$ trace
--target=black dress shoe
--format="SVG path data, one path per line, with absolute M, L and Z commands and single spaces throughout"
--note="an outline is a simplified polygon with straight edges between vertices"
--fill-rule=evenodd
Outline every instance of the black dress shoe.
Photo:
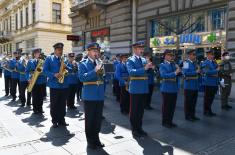
M 146 132 L 142 129 L 141 128 L 140 133 L 141 135 L 146 137 L 147 136 L 148 136 L 147 132 Z
M 195 120 L 191 117 L 185 117 L 185 120 L 193 122 Z
M 33 114 L 39 114 L 39 112 L 38 111 L 34 111 Z
M 162 126 L 170 129 L 171 127 L 172 129 L 172 125 L 168 123 L 163 123 Z
M 201 119 L 199 118 L 195 116 L 194 116 L 191 118 L 195 121 L 199 121 Z
M 6 97 L 10 94 L 5 94 L 5 98 Z
M 102 148 L 106 146 L 102 143 L 100 142 L 99 142 L 96 143 L 97 148 Z
M 221 109 L 227 111 L 231 110 L 226 106 L 222 106 Z
M 14 98 L 10 101 L 16 101 L 16 98 Z
M 211 115 L 213 117 L 217 115 L 216 113 L 210 112 L 209 111 L 209 115 Z
M 58 128 L 58 124 L 56 123 L 55 123 L 51 126 L 54 128 Z
M 232 106 L 228 105 L 225 106 L 229 109 L 232 109 Z
M 92 144 L 88 143 L 87 146 L 87 148 L 94 150 L 98 148 L 97 147 L 95 144 Z
M 136 131 L 132 131 L 132 133 L 133 137 L 138 138 L 142 137 L 142 134 L 140 132 Z
M 209 112 L 204 112 L 204 116 L 208 117 L 212 117 Z
M 125 111 L 121 111 L 122 114 L 124 115 L 128 115 L 129 113 Z
M 178 125 L 174 123 L 171 123 L 171 126 L 174 128 L 178 127 Z
M 61 122 L 59 123 L 58 124 L 58 125 L 63 126 L 68 126 L 70 125 L 65 122 Z
M 21 104 L 21 107 L 24 107 L 25 105 L 26 104 Z
M 69 108 L 71 109 L 77 109 L 77 107 L 73 106 L 71 107 Z

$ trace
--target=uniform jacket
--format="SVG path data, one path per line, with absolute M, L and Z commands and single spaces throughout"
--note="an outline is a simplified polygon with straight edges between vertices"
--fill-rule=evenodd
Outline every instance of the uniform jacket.
M 83 82 L 82 94 L 82 98 L 83 100 L 92 101 L 103 101 L 104 99 L 104 84 L 95 84 L 85 85 L 85 82 L 95 82 L 100 80 L 100 79 L 95 71 L 95 67 L 93 62 L 88 58 L 89 59 L 86 59 L 79 64 L 78 75 L 79 78 L 81 82 Z
M 26 68 L 26 76 L 27 80 L 30 80 L 37 66 L 37 64 L 38 64 L 36 59 L 32 59 L 28 61 Z M 42 72 L 38 77 L 37 81 L 36 79 L 36 84 L 45 84 L 47 82 L 46 77 Z
M 196 62 L 193 62 L 189 60 L 186 60 L 183 64 L 183 69 L 182 69 L 184 77 L 184 89 L 191 90 L 198 90 L 199 88 L 199 79 L 198 79 L 199 77 L 197 71 L 196 73 L 197 69 L 197 65 Z
M 60 58 L 59 58 L 54 55 L 51 55 L 47 57 L 44 63 L 43 68 L 43 73 L 46 75 L 48 79 L 47 83 L 48 87 L 55 89 L 63 89 L 68 88 L 69 85 L 68 84 L 67 78 L 65 75 L 64 83 L 62 83 L 62 84 L 58 82 L 58 80 L 55 76 L 54 77 L 55 73 L 59 73 L 61 62 Z
M 217 69 L 218 65 L 217 66 L 216 62 L 209 60 L 205 60 L 201 65 L 202 70 L 203 74 L 203 85 L 208 86 L 218 86 L 219 82 L 218 71 Z
M 133 77 L 147 77 L 147 74 L 144 68 L 144 66 L 147 62 L 145 58 L 141 57 L 141 62 L 140 60 L 137 56 L 133 55 L 134 56 L 129 57 L 127 61 L 127 68 L 130 78 Z M 149 90 L 148 85 L 148 79 L 144 80 L 130 80 L 129 85 L 129 92 L 132 94 L 147 94 Z
M 127 82 L 129 74 L 128 73 L 127 69 L 126 64 L 122 63 L 120 63 L 116 66 L 117 78 L 119 81 L 119 85 L 120 87 L 125 86 L 126 81 Z
M 9 63 L 9 69 L 14 70 L 17 68 L 17 60 L 14 58 L 10 60 Z M 19 73 L 15 71 L 12 71 L 11 74 L 11 78 L 15 79 L 19 79 Z
M 160 75 L 162 79 L 161 88 L 160 87 L 161 92 L 172 93 L 177 93 L 178 89 L 178 78 L 176 74 L 175 75 L 176 67 L 174 63 L 170 63 L 166 61 L 160 64 Z

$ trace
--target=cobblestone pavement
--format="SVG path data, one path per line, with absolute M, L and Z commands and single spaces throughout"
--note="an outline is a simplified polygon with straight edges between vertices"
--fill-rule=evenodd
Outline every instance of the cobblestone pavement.
M 78 110 L 67 110 L 66 120 L 70 125 L 66 128 L 59 128 L 55 129 L 51 128 L 51 120 L 49 110 L 49 100 L 44 101 L 44 108 L 45 114 L 40 116 L 32 114 L 32 109 L 27 107 L 21 108 L 19 102 L 10 102 L 11 98 L 0 97 L 0 155 L 23 155 L 27 154 L 38 155 L 47 155 L 51 154 L 62 155 L 72 154 L 77 155 L 104 155 L 108 154 L 117 155 L 160 155 L 164 154 L 177 155 L 191 154 L 206 155 L 227 155 L 235 154 L 235 115 L 234 111 L 235 107 L 234 101 L 231 99 L 231 105 L 233 105 L 234 109 L 228 112 L 221 111 L 220 106 L 220 101 L 216 99 L 212 109 L 219 115 L 213 118 L 207 118 L 202 115 L 203 94 L 199 95 L 197 110 L 197 114 L 201 119 L 201 121 L 191 123 L 184 120 L 183 96 L 180 91 L 179 95 L 174 120 L 179 127 L 175 129 L 166 129 L 161 126 L 161 96 L 157 89 L 153 96 L 153 111 L 145 111 L 143 123 L 143 127 L 149 134 L 149 138 L 139 139 L 134 139 L 131 134 L 129 121 L 127 116 L 120 114 L 119 105 L 114 99 L 112 95 L 110 86 L 107 87 L 104 111 L 105 119 L 102 124 L 102 130 L 100 136 L 102 141 L 106 147 L 102 150 L 92 151 L 86 148 L 86 140 L 84 132 L 84 122 L 83 103 L 76 104 Z M 0 96 L 4 96 L 3 87 L 3 80 L 0 78 Z

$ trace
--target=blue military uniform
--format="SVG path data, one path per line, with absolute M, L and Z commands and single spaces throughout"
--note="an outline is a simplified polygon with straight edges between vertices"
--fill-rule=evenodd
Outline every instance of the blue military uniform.
M 145 72 L 144 66 L 147 62 L 145 58 L 134 55 L 130 57 L 129 57 L 127 61 L 127 69 L 129 74 L 130 80 L 129 84 L 130 102 L 130 120 L 132 128 L 132 132 L 133 136 L 139 137 L 148 135 L 147 134 L 147 133 L 143 131 L 142 126 L 142 121 L 144 113 L 144 109 L 146 101 L 146 98 L 149 90 L 148 85 L 148 77 L 146 71 Z M 145 46 L 145 42 L 139 41 L 132 45 L 135 48 L 142 48 Z
M 74 106 L 75 102 L 75 95 L 77 91 L 78 87 L 78 79 L 77 75 L 78 69 L 78 64 L 76 62 L 72 62 L 68 61 L 66 64 L 67 66 L 68 74 L 67 79 L 68 77 L 68 82 L 69 86 L 68 90 L 67 107 L 70 109 L 76 109 L 75 104 Z M 71 57 L 75 57 L 75 53 L 69 53 L 68 56 Z
M 195 116 L 195 112 L 197 100 L 198 95 L 199 83 L 199 75 L 197 72 L 198 67 L 197 62 L 194 62 L 190 60 L 186 60 L 183 64 L 183 68 L 184 82 L 184 105 L 185 115 L 185 119 L 191 121 L 198 120 L 197 116 L 196 118 Z
M 162 81 L 160 90 L 161 90 L 163 98 L 162 113 L 162 125 L 168 128 L 176 127 L 176 126 L 173 122 L 172 123 L 175 110 L 177 98 L 178 86 L 178 77 L 175 73 L 176 69 L 177 69 L 175 63 L 171 62 L 169 62 L 165 60 L 164 62 L 160 64 L 160 74 Z M 174 54 L 170 51 L 166 50 L 164 54 Z
M 130 102 L 130 97 L 129 93 L 127 89 L 128 89 L 128 80 L 129 76 L 126 65 L 124 62 L 119 63 L 116 67 L 116 74 L 117 78 L 119 81 L 119 85 L 121 89 L 120 98 L 120 105 L 121 113 L 126 114 L 130 113 L 129 112 Z
M 26 61 L 22 59 L 20 60 L 19 60 L 17 68 L 17 72 L 18 70 L 20 74 L 19 83 L 20 89 L 19 94 L 19 96 L 21 103 L 22 108 L 24 105 L 25 107 L 26 100 L 25 93 L 28 83 L 28 81 L 26 77 Z M 31 93 L 27 92 L 27 106 L 30 106 L 30 103 Z
M 42 114 L 43 112 L 43 101 L 44 93 L 42 92 L 46 91 L 44 89 L 46 82 L 46 76 L 41 73 L 38 77 L 33 87 L 32 92 L 32 102 L 34 114 Z M 26 76 L 27 80 L 30 80 L 35 72 L 36 69 L 38 65 L 39 59 L 35 59 L 37 58 L 29 60 L 26 69 Z M 33 52 L 34 55 L 37 52 L 41 53 L 41 49 L 34 49 Z
M 119 85 L 119 81 L 117 77 L 116 67 L 121 63 L 120 60 L 116 60 L 113 62 L 115 71 L 113 77 L 113 93 L 116 97 L 116 101 L 120 102 L 118 101 L 120 101 L 120 97 L 121 89 Z M 115 56 L 118 58 L 121 56 L 118 54 Z
M 12 70 L 11 75 L 11 92 L 10 92 L 13 99 L 11 100 L 14 101 L 16 100 L 16 89 L 18 84 L 18 91 L 19 89 L 19 74 L 16 70 L 17 66 L 17 62 L 16 58 L 14 58 L 10 60 L 9 63 L 9 69 L 10 69 Z M 16 53 L 18 52 L 13 52 Z
M 83 81 L 82 96 L 82 100 L 84 101 L 85 119 L 85 130 L 88 146 L 89 147 L 93 149 L 95 149 L 98 147 L 103 147 L 104 145 L 100 143 L 99 134 L 101 127 L 102 116 L 104 101 L 104 90 L 103 75 L 99 74 L 95 70 L 95 68 L 97 64 L 96 60 L 94 60 L 88 57 L 88 58 L 83 61 L 79 64 L 78 75 L 79 78 L 82 83 Z M 86 47 L 89 53 L 91 49 L 99 50 L 100 49 L 99 44 L 95 43 L 92 43 L 88 44 Z
M 207 117 L 215 116 L 216 114 L 212 112 L 211 106 L 212 106 L 215 95 L 217 92 L 219 83 L 218 70 L 217 71 L 218 66 L 216 62 L 213 60 L 208 60 L 208 59 L 204 61 L 201 66 L 202 67 L 203 79 L 203 85 L 205 86 L 204 101 L 204 115 L 209 116 Z M 210 51 L 206 52 L 209 53 L 213 53 Z
M 43 68 L 43 73 L 47 76 L 48 80 L 47 82 L 47 86 L 50 87 L 50 111 L 52 119 L 53 127 L 57 129 L 58 125 L 66 126 L 69 125 L 65 123 L 66 108 L 66 104 L 68 85 L 67 78 L 65 75 L 64 83 L 59 83 L 57 78 L 55 76 L 56 73 L 59 73 L 61 64 L 63 60 L 59 57 L 54 54 L 55 55 L 51 55 L 46 58 Z M 53 46 L 55 50 L 58 48 L 63 49 L 63 45 L 62 43 L 58 43 Z

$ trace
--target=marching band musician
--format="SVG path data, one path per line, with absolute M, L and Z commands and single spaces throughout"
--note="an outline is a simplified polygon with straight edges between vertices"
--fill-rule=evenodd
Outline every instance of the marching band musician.
M 148 79 L 149 91 L 147 95 L 147 101 L 145 107 L 146 110 L 153 110 L 153 107 L 151 105 L 152 97 L 154 89 L 154 79 L 156 74 L 155 73 L 154 69 L 151 68 L 147 70 Z M 148 63 L 152 63 L 153 62 L 152 57 L 152 56 L 147 54 L 146 59 Z
M 75 60 L 75 53 L 69 53 L 68 56 L 68 61 L 66 65 L 67 65 L 68 73 L 68 84 L 69 84 L 67 100 L 67 105 L 68 109 L 77 109 L 74 104 L 75 104 L 75 95 L 77 91 L 78 87 L 78 77 L 77 79 L 78 66 L 77 62 Z
M 195 116 L 195 112 L 198 94 L 199 84 L 198 74 L 200 73 L 200 69 L 197 64 L 196 59 L 196 54 L 194 50 L 187 51 L 188 59 L 184 61 L 183 66 L 183 70 L 182 70 L 184 77 L 184 105 L 185 115 L 185 119 L 189 121 L 192 121 L 201 120 Z
M 17 64 L 17 62 L 19 58 L 18 51 L 14 51 L 16 52 L 13 52 L 13 57 L 9 62 L 9 69 L 11 69 L 12 70 L 11 75 L 11 91 L 10 93 L 12 97 L 12 101 L 15 101 L 16 99 L 16 94 L 17 84 L 18 86 L 18 90 L 19 88 L 19 74 L 16 70 Z
M 50 86 L 50 113 L 52 118 L 53 128 L 57 128 L 59 126 L 66 126 L 70 125 L 65 122 L 66 108 L 66 103 L 68 87 L 67 78 L 66 76 L 65 79 L 63 83 L 59 83 L 58 79 L 59 79 L 63 76 L 64 76 L 62 72 L 60 72 L 61 65 L 63 64 L 63 58 L 62 60 L 63 51 L 63 47 L 64 47 L 63 43 L 57 43 L 53 46 L 54 48 L 54 53 L 53 55 L 49 55 L 46 59 L 43 67 L 43 71 L 48 78 L 49 78 L 47 84 L 49 88 Z
M 32 97 L 33 113 L 36 114 L 42 114 L 44 113 L 43 108 L 43 88 L 45 87 L 43 87 L 46 82 L 46 78 L 45 75 L 41 75 L 41 73 L 36 80 L 34 87 L 33 85 L 32 93 Z M 40 48 L 36 48 L 32 50 L 32 53 L 33 59 L 29 60 L 26 69 L 26 77 L 28 81 L 28 83 L 29 85 L 32 81 L 32 76 L 36 71 L 37 66 L 39 62 L 41 51 L 41 49 Z
M 219 79 L 218 75 L 220 68 L 217 64 L 214 59 L 214 55 L 213 51 L 208 51 L 206 52 L 207 60 L 204 61 L 201 66 L 203 74 L 203 85 L 205 86 L 204 101 L 204 115 L 208 117 L 216 116 L 216 115 L 211 109 L 215 95 L 217 92 L 219 83 Z
M 19 93 L 19 97 L 21 102 L 21 107 L 24 107 L 26 102 L 25 92 L 27 87 L 28 83 L 26 76 L 26 67 L 27 63 L 26 56 L 25 58 L 26 53 L 21 53 L 21 57 L 18 63 L 17 70 L 17 72 L 18 70 L 20 74 L 19 83 L 20 89 Z M 31 93 L 27 92 L 27 106 L 30 106 L 30 103 Z
M 127 63 L 127 69 L 129 74 L 130 80 L 129 84 L 130 102 L 130 121 L 132 128 L 132 133 L 133 137 L 137 137 L 138 138 L 142 137 L 147 136 L 147 133 L 143 130 L 142 126 L 142 122 L 146 100 L 147 95 L 149 91 L 148 84 L 147 70 L 150 68 L 154 68 L 155 67 L 151 63 L 147 63 L 145 58 L 142 57 L 144 50 L 145 44 L 146 43 L 142 41 L 138 41 L 131 46 L 133 46 L 133 50 L 134 52 L 132 56 L 128 58 Z
M 119 82 L 117 77 L 117 73 L 115 69 L 113 80 L 113 92 L 116 97 L 116 101 L 120 102 L 120 91 L 121 91 L 119 86 Z M 116 66 L 121 63 L 120 60 L 120 54 L 117 54 L 116 56 L 116 60 L 114 60 L 113 65 L 114 63 L 114 67 L 116 70 Z
M 11 72 L 7 69 L 9 69 L 9 60 L 6 61 L 1 64 L 4 69 L 4 75 L 5 89 L 5 96 L 8 96 L 10 94 L 11 90 Z
M 222 54 L 222 62 L 218 65 L 220 65 L 220 74 L 221 82 L 220 80 L 221 100 L 221 107 L 223 110 L 227 110 L 232 109 L 232 106 L 228 104 L 228 99 L 231 92 L 232 84 L 232 66 L 230 60 L 229 52 L 225 52 L 223 53 Z
M 177 125 L 173 123 L 173 118 L 175 110 L 177 98 L 178 86 L 178 79 L 177 74 L 178 76 L 181 72 L 180 68 L 175 65 L 174 60 L 174 56 L 173 52 L 169 50 L 165 50 L 164 55 L 164 62 L 160 64 L 160 75 L 162 79 L 161 87 L 160 89 L 162 93 L 163 98 L 162 113 L 162 125 L 167 128 L 172 128 L 177 127 Z
M 127 70 L 126 63 L 128 56 L 128 54 L 122 54 L 121 57 L 121 63 L 120 63 L 116 66 L 117 78 L 119 81 L 119 85 L 121 90 L 120 97 L 120 105 L 121 113 L 125 115 L 128 114 L 129 114 L 130 101 L 129 97 L 130 99 L 129 93 L 127 89 L 127 85 L 129 84 L 128 81 L 128 77 L 129 75 Z
M 0 61 L 0 78 L 2 78 L 2 65 Z
M 101 69 L 102 65 L 98 63 L 99 54 L 100 50 L 100 47 L 98 43 L 91 43 L 86 46 L 86 48 L 88 52 L 88 58 L 83 61 L 79 64 L 78 76 L 81 82 L 83 82 L 82 95 L 82 100 L 84 101 L 85 119 L 85 130 L 87 141 L 87 147 L 91 149 L 95 149 L 104 147 L 104 144 L 101 143 L 99 137 L 99 133 L 101 128 L 102 116 L 103 109 L 104 103 L 104 90 L 103 75 L 100 74 Z

